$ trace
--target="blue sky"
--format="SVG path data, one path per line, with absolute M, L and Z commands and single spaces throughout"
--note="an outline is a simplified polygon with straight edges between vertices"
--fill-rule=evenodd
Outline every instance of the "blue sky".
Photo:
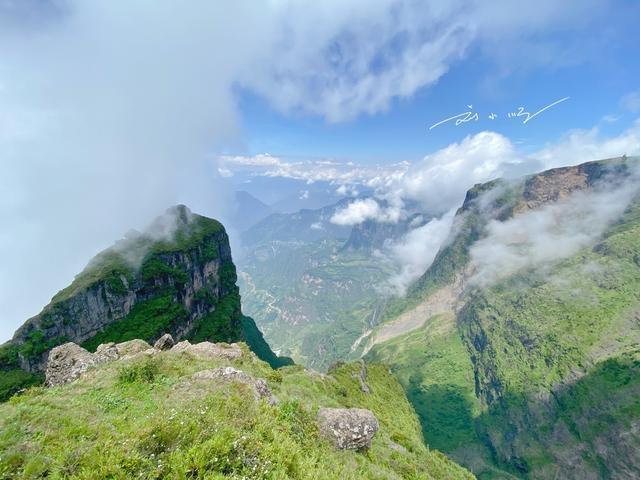
M 638 59 L 640 4 L 631 2 L 615 2 L 604 10 L 605 15 L 593 19 L 577 30 L 555 32 L 540 39 L 548 57 L 529 61 L 526 49 L 506 59 L 496 58 L 479 47 L 473 47 L 434 84 L 420 88 L 407 98 L 392 98 L 388 110 L 373 114 L 364 114 L 342 122 L 330 122 L 321 116 L 298 111 L 280 112 L 266 99 L 247 90 L 238 92 L 244 138 L 243 145 L 222 149 L 226 153 L 253 155 L 266 152 L 286 158 L 327 158 L 368 163 L 414 161 L 467 135 L 489 129 L 506 135 L 525 149 L 536 150 L 548 142 L 556 140 L 569 130 L 598 128 L 604 135 L 614 135 L 629 127 L 638 114 L 622 106 L 622 98 L 640 89 L 640 63 Z M 546 111 L 524 126 L 520 119 L 507 118 L 506 114 L 522 106 L 532 112 L 568 95 L 569 100 Z M 478 121 L 460 125 L 446 124 L 429 131 L 428 126 L 468 109 L 469 103 L 480 116 Z M 568 46 L 567 51 L 555 58 L 557 45 Z M 499 116 L 494 121 L 486 118 L 492 112 Z

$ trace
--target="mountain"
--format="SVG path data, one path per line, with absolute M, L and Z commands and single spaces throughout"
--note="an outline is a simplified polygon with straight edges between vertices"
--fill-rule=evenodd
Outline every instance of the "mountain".
M 394 272 L 394 266 L 387 256 L 373 252 L 427 221 L 427 216 L 416 213 L 395 224 L 368 221 L 355 227 L 336 225 L 330 222 L 331 216 L 354 200 L 349 199 L 315 210 L 306 209 L 292 214 L 273 214 L 244 232 L 243 240 L 246 250 L 239 260 L 239 284 L 243 295 L 245 311 L 255 319 L 272 346 L 279 351 L 310 367 L 325 371 L 334 361 L 358 358 L 356 351 L 362 337 L 377 323 L 389 295 L 380 289 Z
M 351 228 L 347 226 L 337 225 L 329 221 L 336 211 L 347 206 L 351 200 L 345 199 L 333 204 L 317 209 L 304 209 L 291 213 L 276 213 L 269 216 L 254 225 L 243 233 L 241 237 L 243 246 L 249 248 L 265 243 L 278 241 L 283 242 L 297 241 L 312 242 L 324 239 L 337 239 L 344 240 L 348 238 Z
M 78 366 L 96 359 L 76 345 L 64 344 L 52 356 L 48 371 L 60 384 L 50 388 L 34 387 L 0 405 L 0 478 L 82 478 L 305 479 L 434 479 L 471 480 L 474 476 L 442 454 L 426 447 L 421 438 L 418 421 L 399 384 L 384 366 L 342 365 L 325 375 L 291 366 L 276 370 L 258 359 L 244 345 L 182 342 L 163 352 L 150 348 L 138 339 L 101 350 L 110 357 L 83 367 L 85 373 L 78 373 Z M 120 349 L 129 353 L 118 358 Z
M 137 338 L 152 341 L 167 332 L 179 339 L 225 341 L 247 340 L 264 359 L 276 364 L 287 363 L 288 359 L 276 359 L 252 319 L 242 316 L 235 266 L 232 260 L 228 237 L 223 226 L 217 221 L 192 213 L 184 206 L 176 206 L 158 218 L 143 232 L 130 232 L 127 237 L 96 256 L 68 287 L 60 291 L 39 314 L 25 322 L 15 333 L 11 341 L 0 347 L 0 368 L 3 372 L 0 393 L 4 399 L 19 388 L 39 381 L 50 349 L 67 341 L 73 341 L 93 351 L 102 343 L 121 342 Z
M 623 157 L 546 171 L 517 181 L 497 180 L 471 188 L 457 214 L 450 236 L 427 271 L 412 287 L 406 298 L 389 305 L 381 323 L 363 343 L 366 361 L 388 363 L 398 377 L 421 420 L 425 440 L 472 470 L 480 478 L 534 478 L 538 479 L 633 478 L 640 477 L 640 239 L 640 159 Z
M 273 213 L 273 209 L 254 196 L 250 193 L 245 191 L 236 191 L 234 197 L 234 201 L 230 222 L 238 231 L 244 231 L 256 223 Z
M 353 345 L 361 335 L 375 324 L 378 315 L 384 304 L 384 297 L 376 288 L 392 273 L 391 266 L 382 258 L 373 257 L 367 252 L 354 252 L 341 249 L 345 241 L 326 239 L 314 242 L 294 241 L 287 242 L 273 241 L 258 245 L 239 261 L 239 284 L 242 292 L 245 311 L 254 318 L 275 350 L 315 369 L 325 370 L 337 360 L 356 358 L 351 352 Z
M 385 223 L 372 220 L 367 220 L 353 227 L 349 236 L 343 248 L 347 250 L 358 251 L 368 251 L 379 250 L 384 248 L 387 243 L 401 237 L 406 234 L 411 230 L 422 226 L 429 222 L 430 217 L 421 213 L 413 213 L 407 218 L 394 223 Z

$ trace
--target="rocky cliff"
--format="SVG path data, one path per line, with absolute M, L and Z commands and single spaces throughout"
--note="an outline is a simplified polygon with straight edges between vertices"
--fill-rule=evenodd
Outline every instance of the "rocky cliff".
M 240 301 L 228 237 L 223 226 L 217 221 L 192 213 L 184 206 L 176 206 L 158 218 L 143 232 L 130 232 L 127 237 L 96 256 L 68 287 L 58 293 L 42 311 L 17 330 L 12 340 L 0 350 L 0 362 L 7 371 L 17 365 L 26 372 L 37 373 L 43 370 L 49 349 L 70 340 L 93 351 L 101 343 L 139 338 L 152 342 L 167 332 L 180 339 L 235 341 L 250 337 L 265 355 L 271 353 L 252 321 L 242 317 Z
M 389 362 L 398 374 L 422 420 L 425 437 L 430 444 L 444 450 L 484 478 L 635 478 L 639 475 L 640 369 L 640 326 L 638 322 L 640 281 L 640 203 L 639 158 L 619 158 L 546 171 L 517 181 L 499 180 L 471 188 L 458 212 L 450 236 L 431 266 L 413 287 L 408 298 L 386 314 L 392 318 L 403 318 L 422 311 L 442 289 L 461 283 L 456 302 L 415 324 L 414 329 L 373 348 L 367 358 Z

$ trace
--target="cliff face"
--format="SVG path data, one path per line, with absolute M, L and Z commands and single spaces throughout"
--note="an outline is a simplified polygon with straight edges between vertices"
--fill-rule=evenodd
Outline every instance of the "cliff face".
M 640 269 L 640 183 L 637 176 L 639 160 L 622 158 L 545 171 L 518 181 L 496 181 L 471 188 L 456 217 L 452 233 L 432 265 L 414 287 L 398 318 L 421 310 L 421 306 L 462 275 L 467 279 L 454 307 L 442 315 L 453 320 L 448 330 L 438 327 L 443 321 L 437 317 L 423 318 L 418 329 L 373 348 L 368 358 L 389 362 L 403 377 L 402 381 L 423 422 L 427 443 L 439 446 L 483 478 L 623 478 L 637 478 L 640 473 L 640 401 Z M 488 283 L 477 282 L 479 272 L 495 261 L 497 275 Z M 598 224 L 596 211 L 611 207 L 607 202 L 619 202 L 607 222 Z M 556 256 L 552 253 L 577 240 L 581 238 L 568 253 Z M 506 257 L 518 262 L 527 256 L 522 268 L 511 270 Z M 442 358 L 450 359 L 446 367 L 437 362 Z
M 0 350 L 0 365 L 5 370 L 18 367 L 29 372 L 42 372 L 50 348 L 70 340 L 94 351 L 100 343 L 140 338 L 152 341 L 169 332 L 177 339 L 211 340 L 229 342 L 243 340 L 246 335 L 257 339 L 259 332 L 245 333 L 243 326 L 252 326 L 252 322 L 243 322 L 236 276 L 227 234 L 220 222 L 191 213 L 184 205 L 169 209 L 142 233 L 134 232 L 96 256 L 68 287 L 58 293 L 42 311 L 17 330 L 11 341 Z

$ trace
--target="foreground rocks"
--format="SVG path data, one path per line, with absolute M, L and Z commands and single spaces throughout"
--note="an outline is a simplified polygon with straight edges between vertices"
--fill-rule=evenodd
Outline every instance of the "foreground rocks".
M 321 408 L 318 413 L 318 422 L 321 434 L 333 442 L 334 446 L 339 449 L 361 450 L 360 449 L 370 448 L 372 439 L 380 427 L 377 420 L 371 411 L 364 409 L 350 408 L 352 409 L 338 408 Z
M 239 358 L 243 355 L 243 351 L 239 344 L 218 344 L 207 342 L 195 344 L 185 341 L 175 344 L 171 335 L 165 334 L 152 347 L 145 341 L 137 339 L 120 343 L 108 343 L 99 345 L 95 354 L 88 351 L 75 343 L 70 342 L 56 347 L 49 352 L 45 373 L 47 386 L 52 387 L 74 381 L 90 368 L 96 365 L 122 359 L 129 359 L 144 355 L 154 356 L 164 350 L 180 353 L 185 352 L 202 359 L 218 359 L 231 360 Z M 243 381 L 251 384 L 260 397 L 273 398 L 263 379 L 248 381 L 244 376 L 251 378 L 243 372 L 227 367 L 228 371 L 216 373 L 216 377 L 221 379 Z
M 250 386 L 253 390 L 256 399 L 265 398 L 272 405 L 277 404 L 277 399 L 273 396 L 264 379 L 256 379 L 243 371 L 229 366 L 215 369 L 196 372 L 191 378 L 195 380 L 221 382 L 238 382 Z
M 173 337 L 169 334 L 165 334 L 157 340 L 154 344 L 154 348 L 158 349 L 159 350 L 167 350 L 172 348 L 175 344 Z
M 77 379 L 87 370 L 98 363 L 96 356 L 92 354 L 85 349 L 74 343 L 70 342 L 53 348 L 49 354 L 45 372 L 46 378 L 45 384 L 50 387 L 68 383 Z
M 221 359 L 232 360 L 240 358 L 243 353 L 242 349 L 239 344 L 235 343 L 229 344 L 220 344 L 208 342 L 207 341 L 196 344 L 192 344 L 188 341 L 185 340 L 176 344 L 171 350 L 173 352 L 186 352 L 203 359 Z

